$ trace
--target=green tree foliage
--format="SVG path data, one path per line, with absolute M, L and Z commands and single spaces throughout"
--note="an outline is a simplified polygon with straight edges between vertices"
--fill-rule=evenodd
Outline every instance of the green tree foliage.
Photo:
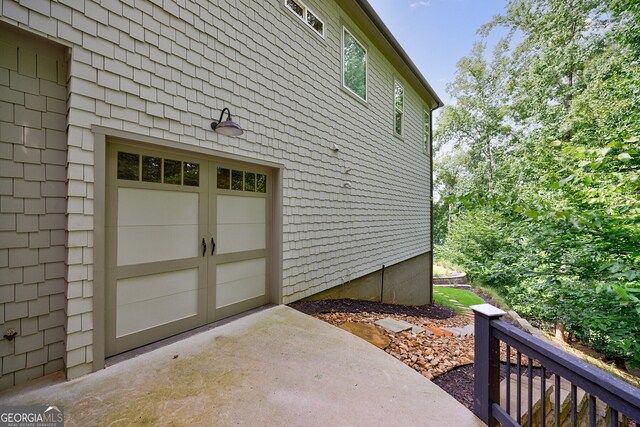
M 484 26 L 479 33 L 485 37 L 496 27 L 507 27 L 508 35 L 496 48 L 490 61 L 485 60 L 484 44 L 478 42 L 470 56 L 459 61 L 457 74 L 449 89 L 457 104 L 444 110 L 436 127 L 436 186 L 441 197 L 435 208 L 436 242 L 444 241 L 439 255 L 465 267 L 474 279 L 499 288 L 514 308 L 543 323 L 564 325 L 570 333 L 617 361 L 624 359 L 640 367 L 640 112 L 640 3 L 618 0 L 510 0 L 503 15 Z

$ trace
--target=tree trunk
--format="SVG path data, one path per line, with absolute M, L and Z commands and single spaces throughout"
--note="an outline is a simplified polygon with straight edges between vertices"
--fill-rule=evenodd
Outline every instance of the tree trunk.
M 565 334 L 566 332 L 564 327 L 562 324 L 558 323 L 556 326 L 555 333 L 555 338 L 559 340 L 564 343 L 566 343 L 566 338 Z

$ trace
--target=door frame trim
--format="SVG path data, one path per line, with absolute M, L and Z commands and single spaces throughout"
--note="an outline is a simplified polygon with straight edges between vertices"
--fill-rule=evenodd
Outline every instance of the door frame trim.
M 98 371 L 105 367 L 106 341 L 106 301 L 105 288 L 106 284 L 105 267 L 106 243 L 106 152 L 108 140 L 118 140 L 143 149 L 158 150 L 169 153 L 173 152 L 190 156 L 196 155 L 206 161 L 222 160 L 266 167 L 271 169 L 272 180 L 271 201 L 271 238 L 266 248 L 271 254 L 267 269 L 268 280 L 270 285 L 267 291 L 268 303 L 282 304 L 283 236 L 283 164 L 224 152 L 216 149 L 202 147 L 131 132 L 96 125 L 92 125 L 91 130 L 94 136 L 94 225 L 93 229 L 94 257 L 93 269 L 94 273 L 93 294 L 93 358 L 92 371 Z

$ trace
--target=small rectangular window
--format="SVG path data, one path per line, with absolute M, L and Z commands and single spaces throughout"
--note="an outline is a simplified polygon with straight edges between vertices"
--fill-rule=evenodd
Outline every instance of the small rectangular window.
M 394 82 L 394 133 L 398 136 L 403 136 L 403 124 L 404 102 L 404 89 L 402 85 L 396 80 Z
M 166 184 L 175 184 L 180 185 L 182 184 L 181 179 L 182 172 L 181 170 L 182 162 L 177 160 L 164 159 L 164 178 L 163 182 Z
M 243 171 L 232 170 L 231 189 L 234 190 L 238 190 L 242 191 L 243 189 Z
M 431 128 L 430 111 L 425 109 L 423 113 L 423 151 L 425 155 L 430 155 Z
M 245 172 L 244 177 L 244 191 L 250 192 L 254 192 L 255 190 L 255 173 L 247 172 Z
M 366 101 L 367 97 L 367 51 L 363 45 L 345 28 L 343 28 L 343 86 L 362 99 Z
M 118 152 L 117 161 L 117 179 L 139 181 L 139 160 L 140 156 L 137 154 L 122 152 Z
M 304 7 L 296 0 L 286 0 L 285 2 L 286 6 L 298 16 L 301 18 L 304 18 Z
M 322 21 L 314 14 L 311 11 L 307 10 L 307 24 L 311 26 L 317 33 L 322 35 L 324 32 L 324 25 Z
M 306 6 L 306 4 L 300 0 L 285 0 L 284 3 L 287 8 L 291 11 L 308 26 L 321 36 L 324 37 L 324 24 L 322 20 Z
M 260 174 L 258 174 L 256 180 L 256 191 L 260 193 L 266 193 L 266 188 L 267 182 L 266 184 L 267 179 L 266 175 Z
M 158 157 L 144 156 L 142 158 L 142 181 L 146 182 L 150 182 L 161 183 L 161 173 L 162 159 Z
M 220 189 L 229 189 L 230 187 L 230 169 L 224 168 L 217 168 L 217 188 Z
M 190 162 L 183 162 L 183 184 L 187 186 L 199 186 L 199 164 Z

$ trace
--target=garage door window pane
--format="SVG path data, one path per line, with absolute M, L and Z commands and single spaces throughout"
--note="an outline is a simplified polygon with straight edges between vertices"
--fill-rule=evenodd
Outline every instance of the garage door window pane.
M 255 191 L 255 173 L 253 173 L 245 172 L 245 184 L 244 191 L 253 192 Z
M 181 163 L 180 161 L 165 159 L 164 162 L 164 183 L 169 184 L 181 184 Z
M 161 182 L 161 170 L 162 158 L 157 157 L 142 156 L 142 181 L 149 182 Z
M 189 186 L 199 186 L 199 164 L 195 163 L 185 162 L 183 163 L 184 177 L 184 185 Z
M 139 155 L 135 154 L 122 152 L 118 152 L 117 179 L 131 180 L 138 181 L 139 179 Z
M 232 172 L 232 190 L 238 190 L 242 191 L 243 189 L 243 172 L 234 170 Z
M 230 170 L 225 168 L 217 168 L 217 188 L 220 189 L 229 189 L 230 187 Z
M 260 193 L 266 193 L 266 175 L 259 174 L 257 175 L 256 184 L 256 191 Z

